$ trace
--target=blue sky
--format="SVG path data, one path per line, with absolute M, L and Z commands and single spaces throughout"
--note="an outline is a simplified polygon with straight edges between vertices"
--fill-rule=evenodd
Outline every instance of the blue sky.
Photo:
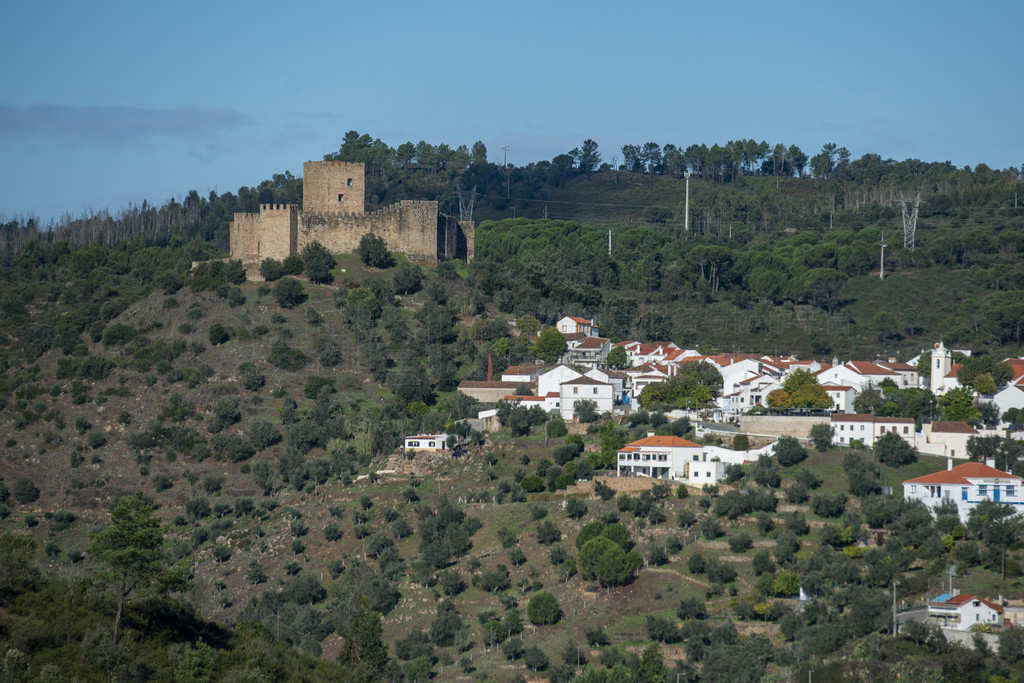
M 550 159 L 593 137 L 608 161 L 626 143 L 720 144 L 740 137 L 798 145 L 811 156 L 827 141 L 848 147 L 855 159 L 864 154 L 1006 168 L 1024 163 L 1023 91 L 1019 66 L 1024 4 L 1016 0 L 912 2 L 535 2 L 502 3 L 464 2 L 309 2 L 290 6 L 257 2 L 85 3 L 60 1 L 7 6 L 0 30 L 0 217 L 36 215 L 44 224 L 61 215 L 180 197 L 190 190 L 232 192 L 288 169 L 299 176 L 302 163 L 337 149 L 345 132 L 354 129 L 396 145 L 408 140 L 467 145 L 482 139 L 494 161 L 507 144 L 511 164 Z

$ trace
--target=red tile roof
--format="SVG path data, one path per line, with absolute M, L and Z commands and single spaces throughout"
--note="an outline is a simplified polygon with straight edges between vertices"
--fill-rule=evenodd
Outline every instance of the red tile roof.
M 970 462 L 955 466 L 949 470 L 944 470 L 931 474 L 905 481 L 904 483 L 921 484 L 969 484 L 968 479 L 991 478 L 1013 479 L 1021 482 L 1022 478 L 978 462 Z
M 862 375 L 894 375 L 898 374 L 889 369 L 873 363 L 861 361 L 850 361 L 845 365 L 855 372 Z
M 932 432 L 949 433 L 974 434 L 978 434 L 977 430 L 965 422 L 961 421 L 934 421 L 932 424 Z
M 701 446 L 688 440 L 673 436 L 651 436 L 626 444 L 625 448 L 658 447 L 672 447 L 701 448 Z
M 998 613 L 1003 613 L 1003 606 L 972 594 L 960 594 L 949 598 L 943 602 L 931 602 L 935 605 L 954 605 L 958 607 L 977 600 L 986 605 Z
M 831 422 L 869 422 L 883 424 L 907 424 L 914 423 L 913 418 L 887 417 L 879 416 L 868 414 L 833 413 L 831 416 Z M 830 387 L 825 387 L 827 391 Z
M 609 386 L 609 383 L 600 381 L 589 377 L 585 376 L 564 382 L 561 385 L 586 385 Z

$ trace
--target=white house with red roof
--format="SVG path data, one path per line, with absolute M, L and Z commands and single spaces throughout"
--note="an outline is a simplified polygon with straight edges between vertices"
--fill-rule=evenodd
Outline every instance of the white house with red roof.
M 859 440 L 865 447 L 872 447 L 877 439 L 885 433 L 894 432 L 910 444 L 916 448 L 917 436 L 915 422 L 912 418 L 887 417 L 868 414 L 837 413 L 831 415 L 831 425 L 834 431 L 832 444 L 848 446 L 855 440 Z
M 983 435 L 980 431 L 963 421 L 935 421 L 922 425 L 922 437 L 919 441 L 918 448 L 921 453 L 946 456 L 951 458 L 964 459 L 968 458 L 967 445 L 970 438 Z M 985 435 L 998 435 L 998 432 L 989 432 Z
M 617 473 L 668 479 L 690 479 L 690 465 L 706 462 L 706 457 L 700 445 L 676 436 L 656 436 L 653 432 L 649 432 L 647 437 L 626 444 L 617 453 Z M 722 475 L 706 477 L 704 483 L 715 483 L 724 475 L 724 463 L 714 463 L 721 466 Z
M 988 500 L 1015 506 L 1019 514 L 1024 501 L 1021 489 L 1022 478 L 995 468 L 992 459 L 985 463 L 969 462 L 953 467 L 951 458 L 947 458 L 947 469 L 903 482 L 904 498 L 920 500 L 930 509 L 936 508 L 946 501 L 951 501 L 956 505 L 961 520 L 966 520 L 971 510 L 980 502 Z
M 580 339 L 567 342 L 568 349 L 564 357 L 566 362 L 590 369 L 596 368 L 604 362 L 611 349 L 610 339 L 594 336 L 587 336 Z
M 961 594 L 955 595 L 947 593 L 928 601 L 928 623 L 945 629 L 968 631 L 974 627 L 982 625 L 999 628 L 1004 626 L 1004 609 L 1002 605 L 972 594 Z
M 1010 381 L 992 397 L 991 401 L 997 408 L 1001 419 L 1005 412 L 1013 408 L 1019 409 L 1024 408 L 1024 359 L 1008 359 L 1005 363 L 1011 367 L 1012 376 Z
M 781 382 L 779 378 L 766 375 L 756 375 L 737 384 L 734 391 L 730 394 L 721 396 L 718 400 L 719 406 L 726 417 L 741 415 L 757 405 L 763 405 L 769 393 L 781 387 Z
M 594 321 L 574 316 L 565 316 L 556 323 L 557 330 L 564 335 L 572 335 L 579 334 L 585 336 L 598 336 L 599 332 L 599 327 Z
M 565 382 L 560 385 L 559 393 L 561 417 L 566 420 L 572 420 L 577 411 L 577 404 L 581 401 L 588 400 L 593 402 L 598 415 L 614 410 L 614 388 L 612 384 L 588 377 L 583 376 Z
M 878 364 L 864 361 L 850 361 L 843 364 L 828 367 L 820 371 L 817 375 L 820 384 L 830 384 L 854 387 L 858 393 L 870 387 L 876 387 L 885 379 L 891 380 L 900 386 L 904 378 L 897 372 L 889 369 Z
M 850 412 L 853 408 L 853 404 L 856 394 L 856 389 L 848 385 L 842 385 L 824 384 L 822 386 L 826 393 L 833 402 L 835 411 L 840 412 Z
M 894 380 L 900 388 L 918 388 L 920 384 L 919 375 L 916 367 L 908 363 L 898 362 L 892 358 L 887 361 L 876 363 L 880 366 L 896 373 L 900 376 L 901 380 Z
M 540 375 L 537 380 L 537 396 L 546 396 L 551 393 L 560 393 L 560 387 L 564 382 L 580 378 L 583 374 L 563 364 L 559 364 Z
M 623 347 L 628 358 L 634 366 L 650 363 L 666 364 L 664 363 L 677 364 L 685 359 L 699 355 L 696 351 L 681 350 L 676 344 L 669 342 L 642 343 L 637 341 L 616 342 L 615 346 Z

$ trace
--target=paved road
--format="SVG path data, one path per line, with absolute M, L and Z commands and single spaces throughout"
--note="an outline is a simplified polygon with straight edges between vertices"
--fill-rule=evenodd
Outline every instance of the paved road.
M 898 629 L 902 629 L 904 624 L 909 621 L 926 622 L 928 615 L 928 610 L 926 609 L 913 610 L 896 614 L 896 618 Z

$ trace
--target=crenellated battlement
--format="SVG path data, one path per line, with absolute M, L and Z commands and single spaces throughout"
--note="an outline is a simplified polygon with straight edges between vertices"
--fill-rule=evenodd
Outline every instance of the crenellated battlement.
M 268 203 L 260 204 L 260 213 L 236 213 L 230 227 L 231 257 L 252 261 L 273 258 L 280 260 L 300 252 L 307 244 L 317 241 L 334 254 L 355 252 L 363 235 L 371 233 L 383 238 L 391 251 L 404 254 L 413 262 L 435 265 L 440 258 L 462 258 L 471 261 L 473 253 L 473 225 L 439 213 L 437 201 L 407 200 L 369 212 L 364 211 L 365 170 L 363 164 L 337 161 L 310 161 L 303 164 L 303 205 Z

